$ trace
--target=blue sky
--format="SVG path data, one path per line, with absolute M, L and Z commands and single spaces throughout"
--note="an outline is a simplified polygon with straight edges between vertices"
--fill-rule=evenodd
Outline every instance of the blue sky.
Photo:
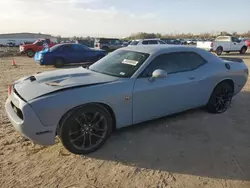
M 65 36 L 108 36 L 123 37 L 138 32 L 180 33 L 185 32 L 199 33 L 202 32 L 218 32 L 224 30 L 231 32 L 244 32 L 250 30 L 250 0 L 157 0 L 1 0 L 0 5 L 1 9 L 0 14 L 0 33 L 15 32 L 39 32 Z

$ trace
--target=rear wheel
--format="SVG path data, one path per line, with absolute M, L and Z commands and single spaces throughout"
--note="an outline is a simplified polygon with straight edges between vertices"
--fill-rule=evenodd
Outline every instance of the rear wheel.
M 245 54 L 247 50 L 247 47 L 242 47 L 240 51 L 240 54 Z
M 217 85 L 212 94 L 210 97 L 209 101 L 206 107 L 207 110 L 212 113 L 222 113 L 226 111 L 229 107 L 231 103 L 233 95 L 233 88 L 230 84 L 226 82 L 223 82 L 218 85 Z
M 218 47 L 216 50 L 216 54 L 219 56 L 222 54 L 223 50 L 223 48 L 222 47 Z
M 27 53 L 26 51 L 27 56 L 31 58 L 34 57 L 35 53 L 33 50 L 27 50 Z
M 77 108 L 68 113 L 64 118 L 61 123 L 58 132 L 59 137 L 62 143 L 67 150 L 75 154 L 87 154 L 92 152 L 96 150 L 102 146 L 111 134 L 113 121 L 111 116 L 105 108 L 100 105 L 92 104 L 88 104 L 90 105 L 85 105 Z
M 64 59 L 60 58 L 56 58 L 54 62 L 54 67 L 59 68 L 63 67 L 65 63 Z

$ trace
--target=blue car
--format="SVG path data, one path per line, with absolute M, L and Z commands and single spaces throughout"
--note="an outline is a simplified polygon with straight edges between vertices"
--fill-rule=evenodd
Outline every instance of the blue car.
M 36 62 L 37 62 L 41 65 L 53 65 L 56 67 L 61 67 L 65 65 L 66 64 L 79 63 L 84 62 L 93 63 L 100 59 L 106 55 L 106 52 L 103 50 L 91 48 L 81 44 L 70 43 L 66 43 L 68 44 L 59 44 L 54 46 L 50 48 L 45 48 L 45 49 L 41 51 L 36 53 L 34 58 Z

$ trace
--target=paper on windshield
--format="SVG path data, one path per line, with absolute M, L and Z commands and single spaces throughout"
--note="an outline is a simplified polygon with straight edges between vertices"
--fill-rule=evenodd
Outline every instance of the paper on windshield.
M 124 59 L 121 63 L 126 64 L 133 65 L 131 66 L 136 66 L 138 63 L 138 61 L 126 59 Z

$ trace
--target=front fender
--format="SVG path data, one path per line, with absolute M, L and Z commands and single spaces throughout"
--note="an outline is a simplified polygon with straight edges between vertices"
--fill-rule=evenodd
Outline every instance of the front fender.
M 93 86 L 78 88 L 70 89 L 65 91 L 59 92 L 54 93 L 37 98 L 30 101 L 29 102 L 31 106 L 39 118 L 42 123 L 46 126 L 57 126 L 62 116 L 72 109 L 78 106 L 90 103 L 102 103 L 108 105 L 113 111 L 115 115 L 117 128 L 132 124 L 132 93 L 133 85 L 131 82 L 133 82 L 133 79 L 128 79 L 128 81 L 118 81 L 114 83 L 109 83 Z M 126 96 L 131 96 L 130 98 L 131 100 L 126 100 Z

